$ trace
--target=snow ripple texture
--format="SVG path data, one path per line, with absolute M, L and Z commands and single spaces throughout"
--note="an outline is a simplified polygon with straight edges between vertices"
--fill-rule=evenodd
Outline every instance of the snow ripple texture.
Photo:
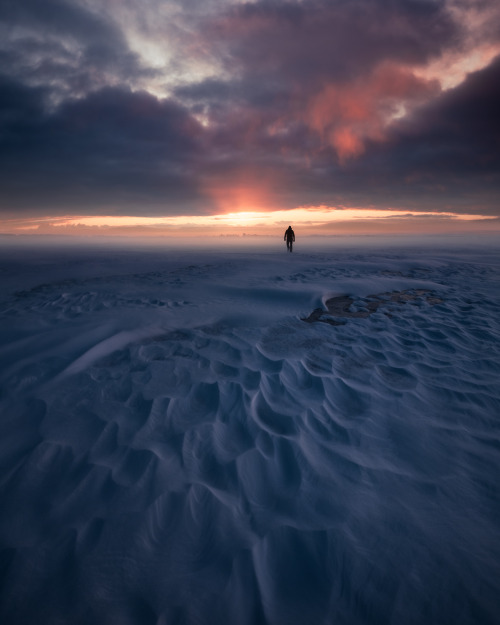
M 500 324 L 499 255 L 467 252 L 432 253 L 424 252 L 297 254 L 290 258 L 278 253 L 163 253 L 159 258 L 137 252 L 114 259 L 88 260 L 84 275 L 68 278 L 54 253 L 37 252 L 45 260 L 43 282 L 37 283 L 36 258 L 15 257 L 4 272 L 23 287 L 14 289 L 7 279 L 1 306 L 0 521 L 0 620 L 6 624 L 194 625 L 447 624 L 494 625 L 500 616 Z M 302 321 L 333 294 L 350 295 L 353 311 L 362 309 L 370 294 L 425 289 L 426 295 L 382 306 L 367 317 L 345 317 L 341 326 Z

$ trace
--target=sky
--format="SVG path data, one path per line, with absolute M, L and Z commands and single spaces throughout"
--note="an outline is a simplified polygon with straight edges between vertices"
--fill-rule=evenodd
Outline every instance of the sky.
M 297 233 L 427 232 L 500 230 L 500 4 L 495 0 L 187 0 L 0 0 L 0 233 L 19 234 L 236 234 L 275 234 L 292 222 Z

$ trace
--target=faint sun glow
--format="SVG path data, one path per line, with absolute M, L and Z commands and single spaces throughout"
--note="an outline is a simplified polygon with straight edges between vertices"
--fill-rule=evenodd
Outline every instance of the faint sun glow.
M 335 232 L 339 225 L 351 224 L 352 232 L 377 224 L 378 231 L 386 225 L 387 229 L 393 231 L 396 223 L 404 224 L 406 228 L 418 228 L 427 223 L 427 231 L 431 230 L 433 224 L 441 229 L 447 225 L 471 222 L 481 223 L 496 219 L 496 217 L 479 214 L 462 214 L 451 212 L 422 212 L 403 210 L 317 206 L 265 211 L 245 210 L 209 215 L 195 215 L 148 217 L 138 216 L 72 216 L 37 219 L 3 220 L 0 233 L 7 234 L 104 234 L 140 234 L 185 236 L 200 231 L 209 236 L 227 233 L 241 234 L 246 231 L 255 234 L 274 234 L 289 225 L 312 234 L 321 234 L 327 232 Z

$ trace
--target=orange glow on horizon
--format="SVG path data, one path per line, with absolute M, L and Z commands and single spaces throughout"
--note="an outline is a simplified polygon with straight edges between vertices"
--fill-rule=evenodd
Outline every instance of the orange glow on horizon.
M 189 215 L 162 217 L 124 216 L 71 216 L 16 220 L 4 220 L 0 229 L 1 234 L 31 234 L 165 236 L 182 236 L 201 235 L 208 236 L 253 234 L 276 235 L 289 225 L 307 234 L 349 234 L 395 232 L 444 232 L 448 229 L 454 231 L 458 228 L 463 231 L 478 224 L 490 224 L 495 230 L 499 227 L 491 221 L 498 217 L 479 214 L 462 214 L 451 212 L 422 212 L 403 210 L 317 206 L 265 211 L 239 210 L 211 215 Z
M 471 214 L 461 214 L 450 212 L 421 212 L 402 210 L 355 208 L 332 208 L 324 206 L 317 207 L 300 207 L 293 209 L 285 209 L 270 211 L 257 211 L 249 210 L 235 211 L 207 216 L 199 215 L 167 217 L 107 216 L 73 217 L 64 219 L 53 225 L 57 227 L 81 225 L 103 227 L 120 226 L 202 226 L 206 227 L 217 226 L 235 227 L 260 225 L 264 227 L 281 226 L 290 223 L 298 225 L 321 226 L 331 222 L 366 220 L 377 220 L 395 218 L 427 217 L 462 221 L 483 220 L 495 219 L 495 217 Z

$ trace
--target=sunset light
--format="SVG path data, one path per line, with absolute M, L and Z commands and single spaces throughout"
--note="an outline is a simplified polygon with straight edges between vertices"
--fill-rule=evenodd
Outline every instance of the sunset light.
M 0 0 L 0 625 L 500 625 L 500 0 Z
M 119 234 L 123 235 L 188 236 L 202 231 L 207 236 L 218 236 L 226 234 L 250 234 L 268 236 L 278 236 L 284 228 L 290 224 L 303 235 L 379 233 L 381 227 L 389 232 L 428 232 L 433 229 L 439 232 L 462 230 L 467 225 L 481 229 L 493 227 L 500 230 L 497 217 L 487 215 L 449 212 L 414 211 L 350 208 L 303 207 L 288 210 L 246 211 L 208 215 L 160 216 L 156 217 L 134 216 L 74 216 L 47 218 L 40 220 L 6 220 L 2 222 L 0 234 L 35 234 L 100 235 Z
M 151 2 L 83 0 L 57 0 L 65 10 L 38 11 L 36 2 L 10 3 L 1 46 L 6 61 L 0 69 L 0 234 L 129 235 L 136 233 L 177 237 L 205 231 L 208 236 L 254 234 L 275 236 L 290 222 L 309 234 L 433 232 L 496 229 L 500 213 L 500 153 L 498 123 L 500 71 L 499 3 L 444 0 L 433 2 L 361 0 L 355 3 L 317 0 Z M 7 25 L 10 12 L 15 28 Z

